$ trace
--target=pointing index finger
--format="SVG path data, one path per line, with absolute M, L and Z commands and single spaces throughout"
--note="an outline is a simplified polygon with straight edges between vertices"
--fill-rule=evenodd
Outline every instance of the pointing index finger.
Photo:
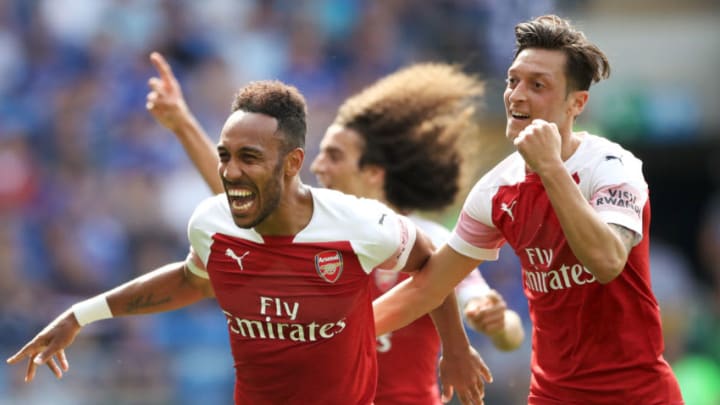
M 162 80 L 167 83 L 176 83 L 176 79 L 174 75 L 170 66 L 164 57 L 158 52 L 152 52 L 150 56 L 151 61 L 159 73 Z

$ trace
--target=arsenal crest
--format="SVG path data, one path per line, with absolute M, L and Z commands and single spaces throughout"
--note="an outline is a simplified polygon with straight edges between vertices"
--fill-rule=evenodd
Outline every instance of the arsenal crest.
M 315 267 L 319 276 L 327 282 L 334 283 L 339 279 L 343 269 L 343 261 L 340 252 L 333 250 L 327 250 L 319 253 L 315 255 Z

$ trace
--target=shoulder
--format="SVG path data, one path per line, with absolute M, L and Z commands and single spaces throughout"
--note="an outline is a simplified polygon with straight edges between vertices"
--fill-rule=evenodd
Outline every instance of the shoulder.
M 411 251 L 405 247 L 414 245 L 416 228 L 409 219 L 396 213 L 385 205 L 375 200 L 360 198 L 331 190 L 311 188 L 314 203 L 313 214 L 310 224 L 294 238 L 298 242 L 314 242 L 347 241 L 357 255 L 364 269 L 368 272 L 397 254 L 397 266 L 401 266 L 408 257 L 402 253 Z
M 525 176 L 525 163 L 521 155 L 517 151 L 512 153 L 496 165 L 484 175 L 481 178 L 475 185 L 474 189 L 480 190 L 495 189 L 500 186 L 507 185 L 516 184 L 524 180 Z
M 501 187 L 518 184 L 524 181 L 526 176 L 525 163 L 519 152 L 514 152 L 494 167 L 481 178 L 473 187 L 467 197 L 463 205 L 463 212 L 476 220 L 488 225 L 493 224 L 491 219 L 493 199 Z
M 323 220 L 327 219 L 343 224 L 374 222 L 380 221 L 382 217 L 394 212 L 386 205 L 372 199 L 360 198 L 334 190 L 316 188 L 312 188 L 313 200 L 315 205 L 313 214 L 314 219 Z
M 197 225 L 215 221 L 219 218 L 229 218 L 230 212 L 227 200 L 225 194 L 218 194 L 207 198 L 200 202 L 196 207 L 190 219 L 190 225 Z
M 574 163 L 579 166 L 579 170 L 588 170 L 595 179 L 603 183 L 631 183 L 637 186 L 644 186 L 645 182 L 643 174 L 643 162 L 631 152 L 619 144 L 605 138 L 595 135 L 585 133 L 583 143 L 579 149 Z
M 252 229 L 239 228 L 234 222 L 231 214 L 226 195 L 224 193 L 209 197 L 199 203 L 192 215 L 188 223 L 188 233 L 191 241 L 195 240 L 199 237 L 207 238 L 216 233 L 220 233 L 251 240 L 260 240 L 259 235 Z
M 313 199 L 313 214 L 310 224 L 296 236 L 296 240 L 311 241 L 331 240 L 362 241 L 377 241 L 382 242 L 383 234 L 390 238 L 397 231 L 398 215 L 387 206 L 375 200 L 360 198 L 333 190 L 316 188 L 311 188 Z

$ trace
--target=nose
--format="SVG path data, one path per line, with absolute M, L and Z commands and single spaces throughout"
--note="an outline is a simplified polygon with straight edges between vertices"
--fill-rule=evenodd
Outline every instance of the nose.
M 229 162 L 221 163 L 220 167 L 220 171 L 223 178 L 227 180 L 232 181 L 238 179 L 242 177 L 243 171 L 239 163 L 232 158 Z
M 507 88 L 507 93 L 508 91 L 507 98 L 511 103 L 515 103 L 524 100 L 526 97 L 526 90 L 525 86 L 523 82 L 519 82 L 514 88 Z
M 310 169 L 313 174 L 317 174 L 321 172 L 322 172 L 324 165 L 324 160 L 322 154 L 323 153 L 319 153 L 312 162 L 310 168 Z

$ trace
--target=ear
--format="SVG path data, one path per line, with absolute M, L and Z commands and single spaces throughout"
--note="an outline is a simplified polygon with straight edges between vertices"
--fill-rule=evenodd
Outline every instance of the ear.
M 300 171 L 304 162 L 305 152 L 302 148 L 296 148 L 291 151 L 285 156 L 284 169 L 285 176 L 289 177 L 293 177 L 297 175 Z
M 386 171 L 383 167 L 373 164 L 365 165 L 362 169 L 364 176 L 369 183 L 373 186 L 379 186 L 384 184 Z
M 576 117 L 580 115 L 583 111 L 586 105 L 589 98 L 589 91 L 584 90 L 582 91 L 573 91 L 570 96 L 571 97 L 570 110 L 570 114 L 572 117 Z

